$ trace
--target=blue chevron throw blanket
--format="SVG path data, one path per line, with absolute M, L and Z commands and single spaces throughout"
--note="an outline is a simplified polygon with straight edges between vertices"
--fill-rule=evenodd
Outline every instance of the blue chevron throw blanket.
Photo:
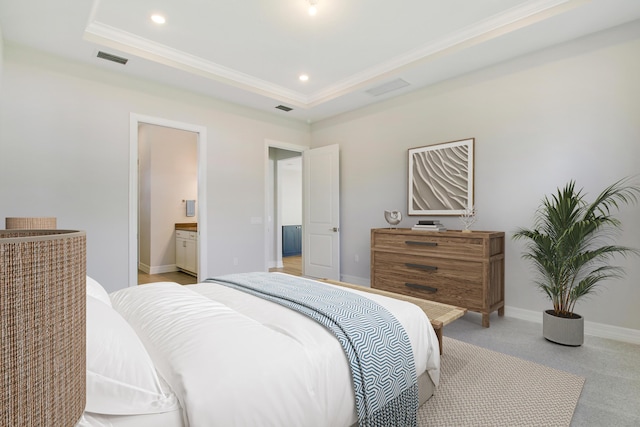
M 352 374 L 359 427 L 417 426 L 418 390 L 413 354 L 408 335 L 396 318 L 383 307 L 371 300 L 357 294 L 293 276 L 257 272 L 228 275 L 205 280 L 234 288 L 280 304 L 304 314 L 320 323 L 331 331 L 341 344 L 348 358 Z

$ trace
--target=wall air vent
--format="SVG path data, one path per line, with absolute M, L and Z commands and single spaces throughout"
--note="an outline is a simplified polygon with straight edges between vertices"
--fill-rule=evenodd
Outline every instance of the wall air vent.
M 111 54 L 102 51 L 98 51 L 97 57 L 103 59 L 118 63 L 124 65 L 128 62 L 128 59 Z
M 398 79 L 393 80 L 368 90 L 366 92 L 373 96 L 377 96 L 399 89 L 410 85 L 408 82 L 402 79 L 398 78 Z
M 279 109 L 283 111 L 288 112 L 292 110 L 292 108 L 283 105 L 279 105 L 274 108 Z

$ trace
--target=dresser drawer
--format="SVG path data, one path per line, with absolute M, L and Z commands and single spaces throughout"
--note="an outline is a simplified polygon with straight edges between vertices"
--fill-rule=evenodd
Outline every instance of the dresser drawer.
M 179 238 L 193 240 L 197 240 L 197 232 L 193 231 L 180 230 L 176 230 L 176 237 Z
M 483 262 L 479 262 L 448 259 L 415 255 L 402 254 L 389 252 L 377 251 L 373 254 L 376 267 L 394 274 L 408 275 L 411 277 L 424 277 L 430 280 L 437 280 L 463 282 L 465 285 L 482 283 Z
M 478 231 L 464 232 L 453 230 L 437 232 L 398 228 L 371 229 L 371 287 L 374 288 L 453 305 L 482 313 L 482 325 L 488 328 L 490 313 L 497 310 L 501 317 L 504 313 L 504 257 L 505 239 L 504 232 L 494 231 Z
M 483 304 L 483 290 L 482 286 L 483 266 L 482 262 L 462 261 L 413 255 L 406 255 L 376 251 L 373 255 L 373 261 L 376 267 L 372 282 L 372 287 L 411 296 L 474 309 L 481 308 Z
M 409 234 L 394 234 L 376 233 L 372 242 L 372 249 L 385 249 L 422 255 L 433 255 L 447 257 L 483 257 L 485 252 L 485 239 L 471 236 L 463 238 L 461 233 L 454 237 L 444 235 L 440 232 L 424 232 L 420 231 Z

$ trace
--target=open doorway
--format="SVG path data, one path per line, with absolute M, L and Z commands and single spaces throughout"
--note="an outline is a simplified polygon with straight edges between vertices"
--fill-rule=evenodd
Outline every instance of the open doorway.
M 270 159 L 274 161 L 273 178 L 273 216 L 274 230 L 273 239 L 275 244 L 274 265 L 269 271 L 280 271 L 296 275 L 302 275 L 302 156 L 300 152 L 292 151 L 274 147 L 270 147 Z
M 267 140 L 265 146 L 265 165 L 266 200 L 265 217 L 265 270 L 284 269 L 284 263 L 280 262 L 282 251 L 282 222 L 278 223 L 279 213 L 277 199 L 278 183 L 276 172 L 277 155 L 281 153 L 289 157 L 302 155 L 302 218 L 301 233 L 302 239 L 300 275 L 312 277 L 340 280 L 340 240 L 339 161 L 339 146 L 335 144 L 312 149 L 296 145 Z M 293 153 L 283 153 L 288 151 Z
M 193 284 L 197 282 L 197 237 L 198 219 L 195 207 L 197 200 L 197 133 L 189 131 L 140 122 L 138 142 L 139 173 L 138 190 L 138 284 L 162 281 L 170 281 L 182 284 Z
M 267 184 L 266 231 L 266 258 L 268 271 L 279 271 L 302 276 L 302 212 L 303 208 L 302 189 L 302 151 L 306 148 L 272 141 L 267 141 L 267 166 L 268 175 L 266 180 Z
M 207 275 L 206 260 L 207 247 L 206 239 L 206 129 L 202 127 L 168 120 L 132 114 L 130 125 L 130 196 L 129 287 L 144 282 L 139 280 L 139 271 L 152 276 L 170 274 L 177 270 L 177 225 L 191 226 L 189 236 L 193 235 L 190 245 L 193 249 L 192 267 L 187 267 L 192 273 L 191 280 L 159 276 L 159 280 L 194 283 Z

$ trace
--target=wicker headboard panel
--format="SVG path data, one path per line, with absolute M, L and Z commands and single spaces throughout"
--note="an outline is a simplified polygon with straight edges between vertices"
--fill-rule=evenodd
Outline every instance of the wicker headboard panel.
M 0 408 L 0 426 L 74 426 L 85 408 L 86 346 L 86 236 L 84 231 L 56 230 L 0 230 L 0 341 L 2 345 L 0 360 L 0 389 L 2 393 Z

